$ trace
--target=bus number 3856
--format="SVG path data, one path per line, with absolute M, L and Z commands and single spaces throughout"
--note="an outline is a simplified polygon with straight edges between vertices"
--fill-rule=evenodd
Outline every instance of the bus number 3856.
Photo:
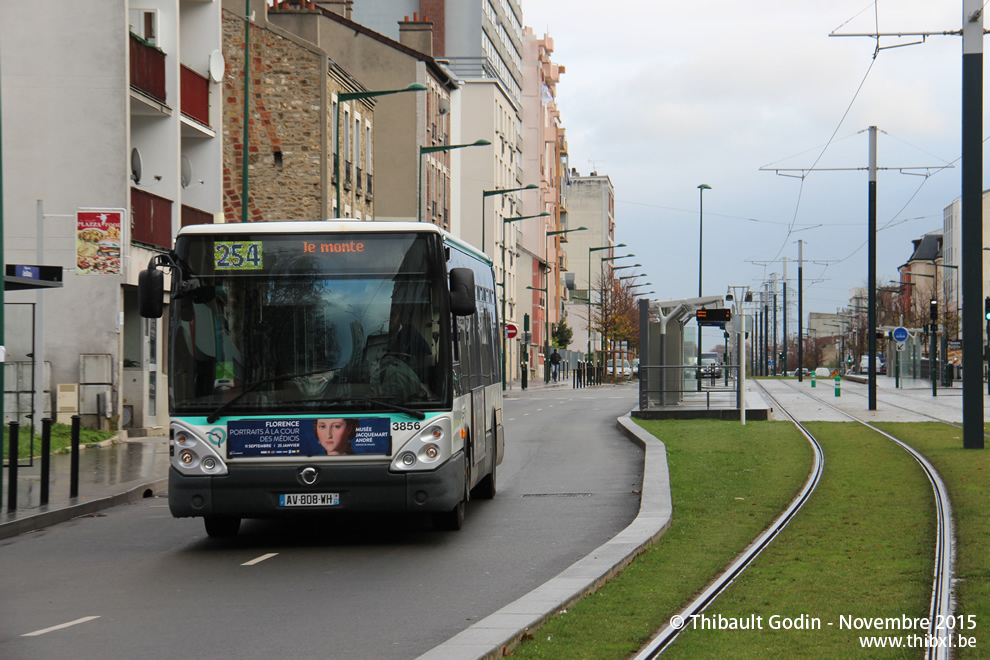
M 421 426 L 420 422 L 396 422 L 391 425 L 392 430 L 395 431 L 420 430 Z

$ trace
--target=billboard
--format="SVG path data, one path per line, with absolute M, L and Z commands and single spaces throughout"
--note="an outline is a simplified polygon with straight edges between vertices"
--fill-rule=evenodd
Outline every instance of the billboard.
M 76 214 L 77 222 L 77 275 L 119 275 L 123 272 L 121 268 L 122 240 L 125 215 L 125 211 L 121 209 L 79 209 Z
M 228 423 L 228 458 L 252 457 L 307 457 L 361 455 L 390 456 L 391 452 L 390 418 L 337 418 L 326 417 L 302 419 L 267 419 L 233 420 Z

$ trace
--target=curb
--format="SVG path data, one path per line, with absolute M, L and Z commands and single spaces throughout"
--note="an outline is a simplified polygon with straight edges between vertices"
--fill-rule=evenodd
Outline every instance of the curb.
M 156 492 L 167 490 L 168 478 L 157 480 L 137 485 L 122 493 L 106 497 L 68 505 L 64 507 L 35 514 L 24 516 L 12 521 L 0 524 L 0 539 L 7 539 L 26 532 L 34 531 L 79 517 L 151 496 Z
M 645 450 L 640 512 L 630 525 L 606 543 L 547 582 L 422 655 L 419 660 L 491 660 L 504 657 L 533 629 L 538 628 L 553 615 L 599 589 L 633 561 L 640 554 L 654 544 L 670 525 L 672 505 L 665 447 L 662 442 L 639 427 L 628 414 L 617 419 L 617 428 L 633 442 Z

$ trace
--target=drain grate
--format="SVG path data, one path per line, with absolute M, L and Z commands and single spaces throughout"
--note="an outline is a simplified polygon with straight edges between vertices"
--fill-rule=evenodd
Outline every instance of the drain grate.
M 593 493 L 532 493 L 530 494 L 523 494 L 522 497 L 591 497 Z

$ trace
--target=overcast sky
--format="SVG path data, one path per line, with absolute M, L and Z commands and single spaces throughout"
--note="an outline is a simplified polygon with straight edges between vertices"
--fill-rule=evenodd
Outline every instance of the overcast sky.
M 805 312 L 833 312 L 847 304 L 850 290 L 867 281 L 868 126 L 877 126 L 879 168 L 932 167 L 928 177 L 882 169 L 878 176 L 878 279 L 897 279 L 897 268 L 910 257 L 913 239 L 942 228 L 942 210 L 960 196 L 961 36 L 940 34 L 961 28 L 963 2 L 832 0 L 823 4 L 790 0 L 675 2 L 667 0 L 522 0 L 525 24 L 555 39 L 554 61 L 567 67 L 558 87 L 558 103 L 567 134 L 571 167 L 609 175 L 615 189 L 617 241 L 627 243 L 636 257 L 618 263 L 641 263 L 657 299 L 693 298 L 698 292 L 699 183 L 712 186 L 704 192 L 703 295 L 723 295 L 728 285 L 758 286 L 773 273 L 787 273 L 792 323 L 796 323 L 797 240 L 804 241 Z M 829 37 L 830 33 L 935 32 L 921 44 L 886 49 L 922 38 L 882 39 L 863 38 Z M 852 168 L 782 176 L 760 168 Z

